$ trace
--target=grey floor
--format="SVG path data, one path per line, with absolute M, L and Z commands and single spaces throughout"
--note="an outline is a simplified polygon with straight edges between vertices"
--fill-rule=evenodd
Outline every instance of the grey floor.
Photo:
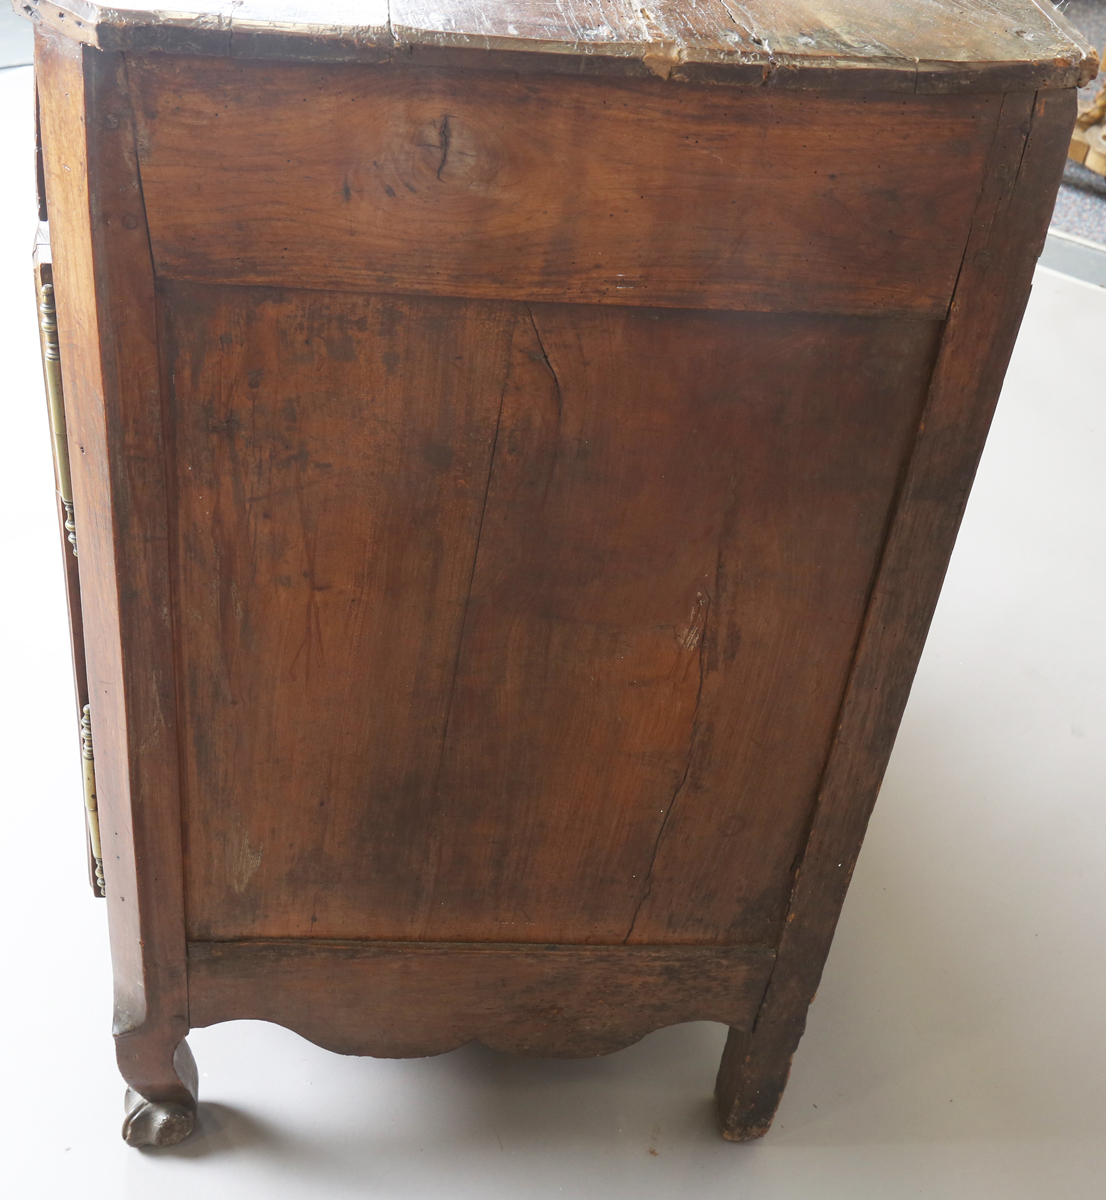
M 0 1138 L 5 1194 L 24 1200 L 298 1200 L 315 1197 L 462 1200 L 628 1199 L 765 1200 L 1096 1200 L 1106 1192 L 1106 611 L 1106 433 L 1103 381 L 1072 370 L 1106 328 L 1106 290 L 1041 268 L 917 681 L 789 1088 L 773 1131 L 758 1145 L 725 1145 L 713 1131 L 708 1098 L 724 1033 L 710 1024 L 666 1029 L 607 1059 L 577 1062 L 516 1061 L 473 1046 L 435 1059 L 396 1062 L 339 1058 L 265 1023 L 237 1023 L 193 1033 L 204 1101 L 199 1132 L 179 1149 L 135 1152 L 119 1141 L 122 1088 L 113 1067 L 104 911 L 85 884 L 79 775 L 49 455 L 28 264 L 33 218 L 29 70 L 0 71 L 0 395 L 4 434 L 0 488 L 4 686 L 0 690 L 4 934 Z

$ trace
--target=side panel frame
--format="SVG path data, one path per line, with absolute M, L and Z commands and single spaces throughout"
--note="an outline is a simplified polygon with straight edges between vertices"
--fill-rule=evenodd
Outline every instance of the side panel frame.
M 1030 291 L 1033 269 L 1043 245 L 1077 106 L 1074 91 L 1006 94 L 983 191 L 951 307 L 917 441 L 882 558 L 825 772 L 805 853 L 795 878 L 790 908 L 769 987 L 752 1033 L 731 1030 L 717 1081 L 716 1099 L 723 1136 L 744 1141 L 766 1133 L 775 1114 L 823 969 L 840 912 L 906 703 Z
M 148 1100 L 194 1108 L 194 1087 L 177 1070 L 188 1051 L 176 1053 L 188 1030 L 173 642 L 160 384 L 155 324 L 154 278 L 123 59 L 39 30 L 36 39 L 36 71 L 40 86 L 44 176 L 52 224 L 55 281 L 76 517 L 81 534 L 79 569 L 115 989 L 114 1029 L 120 1071 L 136 1093 Z

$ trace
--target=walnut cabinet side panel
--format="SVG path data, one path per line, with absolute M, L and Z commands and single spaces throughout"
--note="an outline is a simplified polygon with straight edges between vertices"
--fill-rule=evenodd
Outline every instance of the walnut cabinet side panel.
M 919 419 L 940 326 L 930 321 L 514 303 L 164 283 L 160 291 L 167 412 L 173 434 L 170 536 L 176 569 L 188 938 L 313 938 L 615 944 L 772 944 L 777 939 L 890 513 Z
M 195 1076 L 186 1045 L 192 972 L 198 1021 L 264 1014 L 275 976 L 291 988 L 286 1013 L 327 1002 L 345 1014 L 341 1049 L 359 1049 L 357 988 L 403 970 L 416 951 L 316 950 L 310 938 L 484 943 L 455 992 L 472 1005 L 489 970 L 522 996 L 543 962 L 519 940 L 569 950 L 561 990 L 601 961 L 617 989 L 651 978 L 665 1001 L 639 1021 L 628 1009 L 606 1047 L 667 1021 L 711 1014 L 735 1026 L 718 1081 L 719 1112 L 729 1138 L 766 1131 L 797 1044 L 909 688 L 1025 300 L 1063 158 L 1071 92 L 940 99 L 940 114 L 967 113 L 973 180 L 958 176 L 946 236 L 912 308 L 910 280 L 896 275 L 895 316 L 882 316 L 879 279 L 821 289 L 813 316 L 775 281 L 758 292 L 713 300 L 697 313 L 614 303 L 589 280 L 578 296 L 596 306 L 554 304 L 564 271 L 528 297 L 498 283 L 470 298 L 463 270 L 443 289 L 346 270 L 346 294 L 273 249 L 243 272 L 202 229 L 169 228 L 176 150 L 169 115 L 147 101 L 167 68 L 39 34 L 37 61 L 77 512 L 91 712 L 98 748 L 120 1068 L 130 1084 L 129 1139 L 162 1142 L 186 1135 L 195 1111 Z M 317 687 L 317 737 L 298 748 L 327 778 L 310 812 L 282 750 Z M 709 1004 L 678 977 L 709 958 Z M 511 1025 L 506 1009 L 477 1015 L 474 1037 Z M 327 709 L 334 674 L 345 680 L 341 703 Z M 384 780 L 369 820 L 357 804 Z M 914 178 L 940 206 L 939 183 Z M 695 307 L 685 285 L 668 299 Z

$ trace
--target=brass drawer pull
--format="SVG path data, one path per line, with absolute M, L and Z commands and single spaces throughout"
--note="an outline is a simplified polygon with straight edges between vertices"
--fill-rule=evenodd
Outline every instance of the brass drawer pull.
M 106 891 L 99 828 L 94 757 L 89 704 L 83 707 L 80 724 L 85 803 L 88 831 L 95 872 L 95 886 L 100 896 L 106 896 Z
M 77 555 L 76 532 L 63 391 L 61 374 L 58 329 L 53 284 L 43 283 L 41 287 L 39 308 L 43 350 L 43 362 L 58 488 L 65 515 L 65 528 L 73 553 Z

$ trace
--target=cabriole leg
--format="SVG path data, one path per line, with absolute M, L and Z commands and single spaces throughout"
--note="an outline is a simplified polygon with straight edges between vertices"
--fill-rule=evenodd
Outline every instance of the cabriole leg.
M 139 1040 L 133 1035 L 125 1035 L 117 1039 L 117 1052 L 121 1071 L 128 1083 L 122 1132 L 124 1140 L 131 1146 L 168 1146 L 178 1144 L 190 1135 L 196 1123 L 198 1082 L 196 1063 L 186 1041 L 170 1037 L 156 1039 L 146 1035 Z

